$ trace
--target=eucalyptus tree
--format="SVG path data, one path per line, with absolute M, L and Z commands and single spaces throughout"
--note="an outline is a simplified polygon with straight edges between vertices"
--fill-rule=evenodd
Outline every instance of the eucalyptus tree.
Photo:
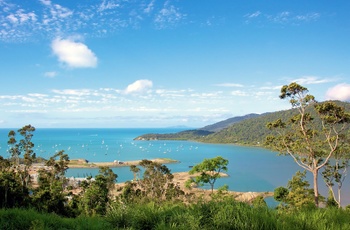
M 66 204 L 67 200 L 68 191 L 65 191 L 66 185 L 67 180 L 65 176 L 65 173 L 68 168 L 69 158 L 67 154 L 65 154 L 63 150 L 62 150 L 53 155 L 46 163 L 47 167 L 39 169 L 38 178 L 38 187 L 33 190 L 33 204 L 38 210 L 45 211 L 50 213 L 53 212 L 57 214 L 63 215 L 67 215 L 68 208 Z
M 139 168 L 135 165 L 131 165 L 130 167 L 130 171 L 133 172 L 133 180 L 136 181 L 140 178 L 139 177 L 140 168 Z
M 319 194 L 318 181 L 319 171 L 328 163 L 330 159 L 342 146 L 342 141 L 346 136 L 346 130 L 348 129 L 350 121 L 350 115 L 346 112 L 344 108 L 339 106 L 335 102 L 328 101 L 321 103 L 317 103 L 314 96 L 309 93 L 308 89 L 296 83 L 282 86 L 280 97 L 282 99 L 288 99 L 293 108 L 298 111 L 297 115 L 291 117 L 289 121 L 283 121 L 279 119 L 273 122 L 268 123 L 267 127 L 272 130 L 276 131 L 276 135 L 269 135 L 266 139 L 266 144 L 278 151 L 283 155 L 290 155 L 296 163 L 304 169 L 312 173 L 313 177 L 314 201 L 317 207 L 319 204 Z
M 91 178 L 87 178 L 87 181 L 83 183 L 83 190 L 82 195 L 80 201 L 80 205 L 81 211 L 85 214 L 89 216 L 100 215 L 104 215 L 106 212 L 108 204 L 111 199 L 111 192 L 116 182 L 117 176 L 109 167 L 100 167 L 99 174 L 95 176 L 94 180 Z
M 15 169 L 11 165 L 9 160 L 5 159 L 0 156 L 0 208 L 24 207 L 29 204 L 29 191 L 27 187 L 23 187 L 21 179 Z
M 141 189 L 145 195 L 149 197 L 152 200 L 158 199 L 159 201 L 163 199 L 166 194 L 169 184 L 171 184 L 174 177 L 168 167 L 159 163 L 145 159 L 140 162 L 140 166 L 144 168 L 142 180 L 138 183 L 141 187 Z
M 128 203 L 137 202 L 143 202 L 152 201 L 161 202 L 164 200 L 172 200 L 181 198 L 185 194 L 181 189 L 178 184 L 174 184 L 173 180 L 174 176 L 172 174 L 170 169 L 165 165 L 159 163 L 145 159 L 138 164 L 142 167 L 142 170 L 134 165 L 130 165 L 130 169 L 134 174 L 134 180 L 127 182 L 123 189 L 121 196 L 124 202 Z M 138 174 L 142 171 L 144 175 L 140 178 L 138 178 Z
M 346 177 L 350 162 L 350 139 L 346 140 L 344 139 L 342 144 L 340 148 L 336 151 L 331 161 L 327 162 L 322 173 L 323 178 L 330 192 L 331 197 L 338 207 L 341 207 L 341 195 L 342 195 L 341 191 Z
M 214 185 L 217 180 L 217 179 L 221 177 L 221 172 L 227 172 L 228 169 L 227 166 L 229 162 L 228 160 L 221 157 L 222 156 L 217 156 L 217 157 L 209 159 L 205 159 L 200 163 L 194 166 L 189 172 L 191 174 L 200 173 L 193 179 L 191 179 L 191 181 L 197 183 L 195 184 L 203 185 L 204 183 L 208 183 L 210 184 L 212 193 L 213 193 Z
M 30 182 L 31 182 L 31 178 L 29 174 L 29 169 L 37 155 L 33 152 L 34 144 L 32 141 L 33 133 L 36 128 L 30 125 L 26 125 L 17 131 L 22 137 L 18 142 L 16 139 L 16 132 L 12 130 L 9 132 L 8 137 L 9 137 L 8 144 L 10 146 L 9 151 L 13 160 L 13 165 L 16 170 L 22 181 L 23 186 L 29 186 Z M 20 164 L 20 155 L 23 155 L 23 162 L 22 167 Z

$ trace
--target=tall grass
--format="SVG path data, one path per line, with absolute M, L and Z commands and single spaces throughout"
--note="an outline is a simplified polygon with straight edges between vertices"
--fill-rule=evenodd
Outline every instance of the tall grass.
M 79 230 L 92 229 L 90 230 L 99 229 L 112 229 L 112 226 L 101 217 L 89 217 L 67 218 L 61 217 L 55 214 L 40 213 L 32 209 L 0 209 L 0 230 L 27 230 L 66 229 L 75 229 Z
M 160 205 L 154 203 L 142 204 L 136 204 L 129 206 L 117 205 L 112 207 L 107 214 L 107 221 L 116 228 L 145 229 L 207 229 L 247 229 L 252 230 L 275 229 L 291 230 L 300 229 L 314 230 L 323 229 L 350 229 L 350 213 L 340 209 L 312 209 L 298 210 L 283 212 L 265 207 L 253 207 L 247 204 L 237 202 L 231 199 L 221 201 L 201 202 L 189 205 L 179 204 L 171 204 L 171 203 Z
M 109 209 L 105 217 L 89 217 L 65 218 L 52 214 L 40 213 L 34 210 L 12 209 L 5 210 L 5 209 L 0 210 L 0 229 L 10 230 L 15 229 L 85 229 L 140 229 L 144 230 L 153 229 L 172 229 L 195 230 L 218 229 L 234 229 L 265 230 L 263 229 L 292 230 L 298 229 L 305 230 L 350 230 L 350 212 L 342 209 L 308 209 L 302 210 L 284 211 L 262 207 L 254 207 L 244 203 L 237 202 L 232 199 L 226 199 L 224 200 L 215 200 L 207 202 L 201 201 L 187 205 L 180 203 L 166 203 L 160 204 L 151 202 L 147 203 L 125 205 L 118 203 L 114 203 Z

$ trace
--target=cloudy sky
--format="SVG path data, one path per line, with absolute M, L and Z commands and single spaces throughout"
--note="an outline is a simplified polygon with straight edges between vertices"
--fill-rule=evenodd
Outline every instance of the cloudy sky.
M 94 0 L 75 1 L 61 0 L 0 0 L 0 56 L 1 74 L 0 95 L 0 127 L 18 128 L 30 123 L 38 128 L 49 127 L 165 127 L 181 125 L 192 127 L 200 127 L 232 117 L 246 114 L 276 111 L 290 108 L 289 102 L 278 99 L 281 86 L 295 81 L 308 88 L 317 100 L 337 99 L 350 102 L 350 0 L 333 1 L 323 0 L 314 1 L 292 0 L 285 1 L 259 0 Z

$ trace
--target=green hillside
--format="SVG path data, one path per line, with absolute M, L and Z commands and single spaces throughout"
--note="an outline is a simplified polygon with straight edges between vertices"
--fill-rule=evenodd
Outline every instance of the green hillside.
M 248 114 L 243 116 L 239 116 L 227 119 L 223 121 L 218 122 L 214 124 L 206 126 L 202 128 L 200 128 L 200 130 L 204 130 L 212 132 L 217 132 L 230 126 L 234 124 L 242 121 L 247 119 L 254 118 L 261 116 L 262 115 L 251 113 L 253 114 Z
M 272 132 L 265 127 L 267 123 L 280 119 L 287 121 L 289 118 L 298 113 L 298 111 L 294 109 L 290 109 L 288 110 L 266 113 L 260 115 L 256 114 L 250 114 L 243 116 L 231 118 L 196 130 L 188 130 L 176 133 L 168 134 L 145 134 L 134 139 L 139 140 L 190 140 L 211 143 L 228 143 L 245 145 L 258 146 L 263 143 L 267 135 Z M 334 101 L 339 105 L 343 106 L 348 111 L 350 111 L 350 103 L 346 102 Z M 313 113 L 313 110 L 310 106 L 310 112 Z

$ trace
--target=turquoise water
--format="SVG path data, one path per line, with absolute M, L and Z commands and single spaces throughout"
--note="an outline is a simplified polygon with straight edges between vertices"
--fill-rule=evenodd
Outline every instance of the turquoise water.
M 228 171 L 229 177 L 217 180 L 216 187 L 228 184 L 230 190 L 246 192 L 247 191 L 272 191 L 279 186 L 286 186 L 287 182 L 300 168 L 294 163 L 290 157 L 277 156 L 277 153 L 261 148 L 237 146 L 233 145 L 213 144 L 209 144 L 186 141 L 134 141 L 133 138 L 146 133 L 167 133 L 181 131 L 178 129 L 37 129 L 34 133 L 33 141 L 35 145 L 35 151 L 38 156 L 48 158 L 53 155 L 56 151 L 63 150 L 69 155 L 70 159 L 84 158 L 92 162 L 102 162 L 118 160 L 122 161 L 146 159 L 161 158 L 170 158 L 180 161 L 180 163 L 170 164 L 166 165 L 174 172 L 188 171 L 190 166 L 200 163 L 204 158 L 211 158 L 217 156 L 221 156 L 229 160 Z M 68 169 L 67 176 L 81 177 L 89 175 L 95 176 L 98 172 L 98 169 Z M 118 176 L 118 182 L 123 182 L 127 180 L 131 180 L 133 176 L 128 167 L 113 168 L 113 170 Z M 7 147 L 7 136 L 9 129 L 0 129 L 0 155 L 8 158 Z M 323 195 L 327 195 L 326 189 L 322 186 Z M 312 181 L 310 175 L 308 176 L 309 181 Z

